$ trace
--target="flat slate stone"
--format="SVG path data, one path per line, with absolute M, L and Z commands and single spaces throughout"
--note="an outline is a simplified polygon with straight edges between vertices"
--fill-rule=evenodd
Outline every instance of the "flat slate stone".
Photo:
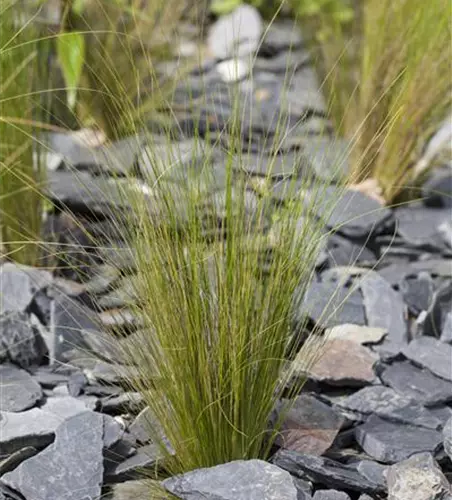
M 435 376 L 428 370 L 418 368 L 409 362 L 396 362 L 384 368 L 379 376 L 383 383 L 392 388 L 401 394 L 411 398 L 426 406 L 434 406 L 452 401 L 452 382 L 450 382 Z
M 442 426 L 442 422 L 416 401 L 400 394 L 387 386 L 375 386 L 366 387 L 338 402 L 337 405 L 349 411 L 355 412 L 364 418 L 368 415 L 374 414 L 385 419 L 433 429 L 437 429 Z
M 447 500 L 452 498 L 452 491 L 451 486 L 442 472 L 440 468 L 430 453 L 420 453 L 388 468 L 387 478 L 388 488 L 388 498 L 392 500 L 405 500 L 409 499 L 424 500 Z
M 302 453 L 313 455 L 321 455 L 330 447 L 341 427 L 344 419 L 329 406 L 323 403 L 313 396 L 308 394 L 302 394 L 293 401 L 286 415 L 277 439 L 277 444 L 286 449 L 293 450 Z
M 386 490 L 381 485 L 370 480 L 362 475 L 354 468 L 326 458 L 302 454 L 288 450 L 279 450 L 272 459 L 272 463 L 289 472 L 294 476 L 309 480 L 329 487 L 368 493 L 372 494 L 377 493 L 382 493 Z
M 52 346 L 50 356 L 52 361 L 66 361 L 65 357 L 67 352 L 75 348 L 80 348 L 85 349 L 88 347 L 84 341 L 81 330 L 90 330 L 95 331 L 99 329 L 100 323 L 95 312 L 73 299 L 62 296 L 56 300 L 51 313 L 51 330 L 53 337 L 54 345 Z
M 386 474 L 387 466 L 381 464 L 377 462 L 369 460 L 360 460 L 357 462 L 350 463 L 350 467 L 356 470 L 363 476 L 370 481 L 376 484 L 380 485 L 382 490 L 386 490 Z
M 452 415 L 446 423 L 443 429 L 443 433 L 444 443 L 443 441 L 444 449 L 445 451 L 451 460 L 452 460 Z
M 312 283 L 308 289 L 304 298 L 303 302 L 296 312 L 296 320 L 300 321 L 303 317 L 307 316 L 323 327 L 332 327 L 346 323 L 351 323 L 359 325 L 365 325 L 366 323 L 363 300 L 359 290 L 350 290 L 349 288 L 340 286 L 335 282 L 331 280 L 324 280 L 326 281 Z
M 18 468 L 2 477 L 2 481 L 7 485 L 22 494 L 26 499 L 41 500 L 81 500 L 89 498 L 94 499 L 100 498 L 103 474 L 103 420 L 102 415 L 91 412 L 84 412 L 67 420 L 56 429 L 55 441 L 39 454 L 23 462 Z
M 12 365 L 7 364 L 5 365 L 0 365 L 0 411 L 13 412 L 20 412 L 28 409 L 34 406 L 42 397 L 42 390 L 40 385 L 33 378 L 29 373 Z
M 417 453 L 426 452 L 434 452 L 438 449 L 442 442 L 442 436 L 441 432 L 434 430 L 402 424 L 385 421 L 376 416 L 372 416 L 362 425 L 357 427 L 355 431 L 355 436 L 357 441 L 367 454 L 373 458 L 383 463 L 391 464 L 402 461 Z
M 447 344 L 433 338 L 424 336 L 413 340 L 410 344 L 403 349 L 403 354 L 416 364 L 426 368 L 439 377 L 447 380 L 452 381 L 452 366 L 451 362 L 452 356 L 452 345 Z
M 420 202 L 417 204 L 412 204 L 408 207 L 397 208 L 394 212 L 397 220 L 397 228 L 400 235 L 410 244 L 416 246 L 421 246 L 433 248 L 436 250 L 442 250 L 447 246 L 442 239 L 439 227 L 450 220 L 450 208 L 430 208 L 426 207 Z
M 23 312 L 16 312 L 18 311 L 0 315 L 0 362 L 7 360 L 12 362 L 24 368 L 27 368 L 33 365 L 39 365 L 43 360 L 48 351 L 46 343 L 38 328 L 38 324 L 33 321 L 33 317 Z
M 157 444 L 149 444 L 138 449 L 136 453 L 123 461 L 118 463 L 118 457 L 115 453 L 114 461 L 109 461 L 106 467 L 105 476 L 108 482 L 120 482 L 125 480 L 141 478 L 145 470 L 155 470 L 158 462 L 163 458 L 160 448 Z
M 407 323 L 406 321 L 407 313 L 406 306 L 401 295 L 393 289 L 389 283 L 375 272 L 369 271 L 362 278 L 359 283 L 363 296 L 364 305 L 368 326 L 384 328 L 389 332 L 388 339 L 395 343 L 406 343 L 408 339 Z
M 71 397 L 58 397 L 56 398 L 51 398 L 40 408 L 34 408 L 19 413 L 5 412 L 0 412 L 0 454 L 8 454 L 19 450 L 25 446 L 42 447 L 52 442 L 55 431 L 59 425 L 67 419 L 73 416 L 86 411 L 87 407 L 83 402 Z
M 319 216 L 326 218 L 326 222 L 328 227 L 335 229 L 349 237 L 358 238 L 365 237 L 378 231 L 383 224 L 391 217 L 391 212 L 387 207 L 383 207 L 379 202 L 359 191 L 355 190 L 347 190 L 332 187 L 327 189 L 325 193 L 320 200 L 313 205 Z M 334 201 L 332 210 L 332 200 Z
M 372 383 L 376 380 L 376 376 L 373 370 L 373 366 L 379 358 L 365 347 L 352 341 L 335 339 L 330 341 L 325 345 L 323 354 L 320 358 L 312 367 L 309 371 L 308 376 L 313 380 L 335 386 L 351 386 L 358 387 Z
M 21 312 L 25 310 L 32 300 L 35 293 L 52 283 L 52 274 L 47 271 L 24 266 L 20 266 L 13 263 L 8 262 L 0 265 L 0 295 L 2 299 L 0 302 L 0 315 L 6 312 Z
M 169 492 L 184 500 L 286 500 L 297 500 L 297 490 L 289 473 L 269 463 L 259 460 L 239 460 L 209 468 L 200 469 L 164 480 L 163 485 Z

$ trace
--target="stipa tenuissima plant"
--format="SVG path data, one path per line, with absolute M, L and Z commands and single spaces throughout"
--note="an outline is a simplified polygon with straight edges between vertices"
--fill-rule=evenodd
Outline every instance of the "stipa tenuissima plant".
M 36 264 L 39 254 L 40 229 L 43 215 L 41 187 L 45 176 L 42 160 L 40 142 L 37 138 L 39 127 L 34 126 L 45 119 L 44 102 L 39 90 L 44 88 L 46 79 L 47 45 L 39 40 L 39 30 L 35 22 L 36 9 L 32 9 L 28 12 L 18 8 L 16 0 L 3 0 L 0 6 L 0 241 L 9 257 L 21 263 Z

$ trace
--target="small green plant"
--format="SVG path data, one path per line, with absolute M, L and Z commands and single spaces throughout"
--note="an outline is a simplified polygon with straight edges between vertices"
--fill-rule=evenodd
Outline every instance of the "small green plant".
M 46 78 L 45 43 L 38 47 L 41 42 L 38 39 L 39 31 L 34 21 L 35 12 L 29 12 L 19 9 L 15 0 L 3 0 L 0 9 L 0 242 L 3 246 L 3 251 L 11 258 L 21 263 L 33 265 L 38 263 L 40 231 L 43 214 L 43 199 L 41 190 L 45 175 L 39 138 L 39 124 L 45 117 L 45 103 L 39 90 L 46 86 Z

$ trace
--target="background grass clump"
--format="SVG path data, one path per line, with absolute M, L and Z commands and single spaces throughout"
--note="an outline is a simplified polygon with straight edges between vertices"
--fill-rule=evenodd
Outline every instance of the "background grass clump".
M 451 36 L 452 23 L 450 4 L 445 0 L 434 0 L 428 3 L 421 0 L 365 0 L 354 5 L 354 13 L 344 24 L 321 12 L 317 16 L 321 20 L 314 20 L 314 29 L 325 19 L 330 28 L 328 37 L 320 41 L 319 67 L 325 82 L 324 87 L 338 134 L 353 140 L 355 145 L 352 152 L 352 178 L 359 181 L 372 176 L 378 180 L 387 201 L 391 202 L 407 188 L 411 188 L 416 181 L 413 166 L 428 138 L 450 112 L 452 93 L 450 75 L 452 55 Z
M 43 123 L 46 118 L 47 101 L 46 94 L 41 92 L 45 88 L 47 80 L 47 43 L 39 39 L 40 28 L 35 21 L 36 9 L 25 10 L 19 9 L 15 0 L 2 0 L 0 8 L 0 199 L 0 241 L 4 252 L 11 258 L 21 263 L 33 265 L 38 264 L 40 233 L 43 211 L 43 199 L 41 191 L 45 178 L 45 167 L 42 156 L 43 151 L 40 145 L 38 124 Z

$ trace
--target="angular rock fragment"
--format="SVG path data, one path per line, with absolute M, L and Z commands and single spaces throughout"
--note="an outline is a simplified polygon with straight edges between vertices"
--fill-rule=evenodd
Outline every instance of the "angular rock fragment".
M 12 312 L 0 315 L 0 362 L 7 360 L 12 362 L 24 368 L 27 368 L 33 365 L 39 365 L 43 360 L 48 351 L 45 341 L 32 317 L 23 312 Z
M 416 364 L 426 368 L 436 375 L 447 380 L 452 381 L 452 365 L 451 361 L 452 357 L 452 345 L 446 344 L 431 337 L 424 337 L 426 336 L 412 340 L 408 346 L 403 349 L 403 353 L 405 356 Z
M 434 453 L 440 446 L 442 442 L 442 436 L 441 432 L 434 430 L 402 424 L 385 421 L 376 416 L 372 416 L 362 425 L 357 427 L 355 431 L 356 440 L 368 455 L 377 460 L 383 463 L 392 464 L 404 460 L 417 453 L 426 452 Z
M 391 500 L 405 500 L 409 499 L 424 500 L 446 500 L 452 497 L 452 491 L 451 486 L 444 475 L 433 457 L 430 453 L 421 453 L 411 457 L 388 468 L 387 478 L 388 488 L 388 498 Z
M 421 405 L 414 400 L 401 395 L 392 389 L 384 386 L 370 386 L 360 390 L 337 403 L 337 405 L 349 411 L 355 412 L 364 419 L 365 416 L 373 414 L 391 421 L 395 421 L 428 428 L 433 429 L 441 428 L 442 422 Z
M 84 412 L 67 420 L 56 429 L 55 442 L 37 455 L 23 462 L 18 468 L 2 477 L 2 481 L 8 486 L 19 492 L 27 499 L 40 500 L 81 500 L 87 498 L 100 499 L 103 473 L 103 416 L 92 412 Z
M 347 287 L 339 286 L 334 282 L 331 280 L 311 284 L 307 291 L 303 302 L 297 312 L 297 316 L 296 321 L 300 321 L 303 317 L 308 316 L 315 322 L 325 328 L 347 323 L 362 325 L 366 324 L 363 301 L 361 294 L 358 290 L 351 290 Z
M 197 497 L 209 500 L 297 500 L 297 490 L 289 473 L 269 463 L 259 460 L 239 460 L 209 468 L 200 469 L 167 479 L 163 483 L 164 487 L 171 493 L 184 500 L 189 500 Z
M 309 377 L 315 381 L 337 386 L 362 386 L 375 382 L 376 376 L 372 367 L 379 358 L 368 349 L 352 341 L 344 340 L 332 340 L 325 345 L 324 352 L 320 358 L 309 371 Z
M 364 305 L 367 319 L 367 324 L 372 327 L 377 327 L 384 328 L 389 332 L 388 339 L 392 342 L 398 344 L 403 344 L 407 342 L 408 338 L 407 324 L 406 320 L 407 312 L 402 296 L 392 288 L 390 284 L 383 278 L 375 272 L 368 272 L 360 281 L 360 286 L 363 296 Z
M 0 265 L 0 296 L 2 300 L 0 302 L 0 315 L 9 312 L 23 312 L 28 306 L 37 292 L 49 285 L 52 281 L 52 274 L 47 271 L 24 266 L 19 266 L 13 263 L 8 262 Z
M 308 394 L 302 394 L 295 399 L 291 404 L 290 408 L 286 415 L 277 439 L 277 442 L 282 448 L 312 455 L 322 455 L 331 445 L 340 429 L 344 419 L 330 407 L 313 396 Z
M 34 406 L 43 396 L 41 387 L 26 371 L 18 368 L 13 365 L 5 364 L 7 365 L 0 365 L 0 411 L 13 412 L 20 412 L 28 409 Z
M 418 368 L 409 362 L 396 362 L 383 369 L 379 376 L 384 384 L 391 387 L 399 393 L 413 399 L 426 406 L 434 406 L 452 401 L 452 382 L 437 377 L 427 370 Z
M 291 473 L 293 476 L 311 480 L 315 483 L 319 483 L 328 487 L 361 492 L 374 493 L 384 492 L 385 488 L 381 484 L 375 483 L 359 473 L 354 467 L 337 462 L 330 459 L 308 455 L 301 454 L 290 450 L 281 450 L 276 453 L 272 459 L 272 463 Z
M 25 446 L 42 447 L 52 442 L 55 431 L 59 425 L 67 419 L 73 416 L 86 411 L 87 409 L 84 403 L 74 398 L 66 397 L 50 398 L 41 408 L 34 408 L 18 413 L 0 412 L 0 454 L 8 454 L 19 450 Z

